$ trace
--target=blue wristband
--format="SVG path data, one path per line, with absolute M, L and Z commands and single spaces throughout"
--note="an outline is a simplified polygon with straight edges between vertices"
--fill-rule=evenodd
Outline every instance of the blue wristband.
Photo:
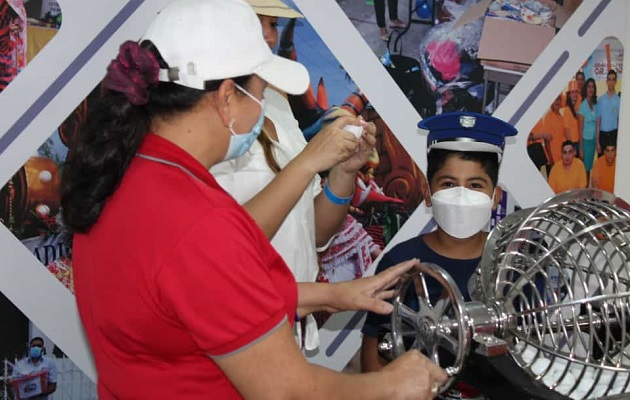
M 344 205 L 349 204 L 353 197 L 353 195 L 352 195 L 348 197 L 339 197 L 334 194 L 331 190 L 328 184 L 328 182 L 326 182 L 324 186 L 324 192 L 329 201 L 330 201 L 335 204 L 340 205 Z

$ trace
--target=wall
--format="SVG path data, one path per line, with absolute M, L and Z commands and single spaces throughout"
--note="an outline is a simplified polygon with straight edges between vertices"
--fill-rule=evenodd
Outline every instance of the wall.
M 6 182 L 100 80 L 110 59 L 115 55 L 119 44 L 125 40 L 139 37 L 155 13 L 166 4 L 168 0 L 66 0 L 61 3 L 64 15 L 62 28 L 57 36 L 0 96 L 0 182 Z M 514 123 L 521 132 L 528 132 L 556 94 L 566 85 L 566 77 L 574 73 L 603 38 L 614 35 L 627 44 L 628 9 L 626 0 L 595 0 L 584 3 L 499 107 L 493 115 Z M 50 337 L 93 380 L 96 376 L 88 345 L 85 341 L 72 296 L 28 251 L 4 226 L 0 226 L 0 290 Z M 414 129 L 420 117 L 399 90 L 334 0 L 294 0 L 358 85 L 363 90 L 402 144 L 421 168 L 425 168 L 425 140 L 419 140 L 420 133 Z M 520 168 L 530 163 L 525 148 L 526 135 L 518 135 L 508 146 L 500 180 L 505 183 L 522 206 L 533 206 L 551 195 L 550 189 L 535 170 Z M 344 313 L 330 320 L 322 337 L 321 353 L 312 360 L 340 370 L 358 347 L 358 331 L 342 329 L 359 319 L 354 313 Z M 391 245 L 418 233 L 418 229 L 428 221 L 428 214 L 420 207 L 402 229 Z M 620 157 L 618 168 L 619 195 L 630 200 L 630 183 L 619 178 L 619 171 L 629 170 L 630 157 Z M 630 154 L 630 138 L 619 137 L 619 154 Z M 630 130 L 629 118 L 622 114 L 621 127 Z M 622 97 L 622 109 L 630 109 L 626 95 Z M 625 80 L 622 92 L 627 92 Z

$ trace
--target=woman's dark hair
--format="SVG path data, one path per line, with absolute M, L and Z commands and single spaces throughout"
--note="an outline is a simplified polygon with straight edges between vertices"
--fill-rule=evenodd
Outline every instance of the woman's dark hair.
M 585 82 L 582 88 L 581 92 L 583 99 L 587 99 L 587 88 L 589 83 L 592 83 L 594 88 L 594 92 L 592 98 L 590 99 L 592 104 L 596 104 L 597 102 L 597 86 L 594 79 L 590 78 L 585 81 Z
M 585 77 L 585 75 L 583 71 L 580 70 L 576 72 L 575 76 L 575 80 L 577 80 L 579 75 L 580 76 Z
M 150 129 L 151 121 L 155 116 L 168 119 L 192 109 L 208 91 L 216 90 L 222 81 L 206 81 L 205 90 L 199 90 L 168 82 L 161 82 L 149 88 L 149 98 L 145 105 L 133 105 L 123 93 L 105 89 L 97 103 L 89 111 L 86 119 L 80 129 L 77 140 L 70 149 L 62 170 L 62 190 L 61 201 L 63 222 L 69 233 L 80 232 L 87 232 L 98 219 L 107 199 L 114 193 L 137 150 Z M 168 68 L 156 48 L 149 42 L 143 42 L 142 47 L 147 48 L 155 54 L 161 68 Z M 233 78 L 237 84 L 247 87 L 251 76 Z
M 450 157 L 457 157 L 465 161 L 470 161 L 478 163 L 489 176 L 494 186 L 496 187 L 498 182 L 499 163 L 498 158 L 498 154 L 490 152 L 469 152 L 440 149 L 432 149 L 427 156 L 427 179 L 430 184 L 434 176 L 445 164 Z

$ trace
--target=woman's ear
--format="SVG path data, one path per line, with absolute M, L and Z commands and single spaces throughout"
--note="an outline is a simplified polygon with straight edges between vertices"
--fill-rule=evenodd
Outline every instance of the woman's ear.
M 215 106 L 223 124 L 226 128 L 234 118 L 232 108 L 235 98 L 234 100 L 236 89 L 234 82 L 230 79 L 226 79 L 221 84 L 215 94 Z
M 492 206 L 492 210 L 496 210 L 496 209 L 498 206 L 499 202 L 501 202 L 503 195 L 504 192 L 501 186 L 496 186 L 494 190 L 494 201 Z

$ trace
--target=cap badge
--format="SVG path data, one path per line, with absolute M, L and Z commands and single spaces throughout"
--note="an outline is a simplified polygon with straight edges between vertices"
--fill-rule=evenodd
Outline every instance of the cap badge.
M 476 122 L 476 117 L 472 116 L 460 116 L 460 125 L 465 128 L 471 128 L 475 126 Z

